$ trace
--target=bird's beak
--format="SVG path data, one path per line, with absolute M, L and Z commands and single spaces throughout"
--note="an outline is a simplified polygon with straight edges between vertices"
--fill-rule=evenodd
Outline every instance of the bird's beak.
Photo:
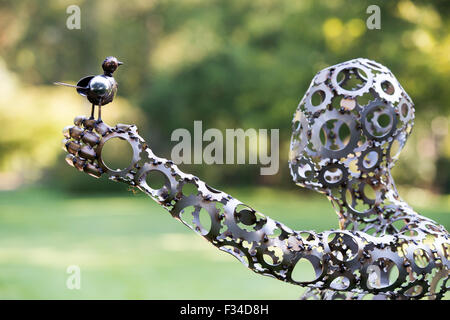
M 118 62 L 119 67 L 121 65 L 123 65 L 123 62 L 119 61 Z

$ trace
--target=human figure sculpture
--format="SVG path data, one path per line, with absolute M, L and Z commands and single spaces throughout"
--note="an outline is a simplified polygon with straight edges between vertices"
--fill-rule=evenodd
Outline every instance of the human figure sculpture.
M 157 157 L 138 133 L 136 126 L 119 124 L 111 128 L 100 120 L 76 117 L 73 126 L 64 129 L 64 145 L 68 153 L 66 159 L 70 165 L 95 177 L 106 176 L 111 180 L 123 182 L 141 190 L 170 212 L 172 216 L 183 223 L 220 249 L 233 255 L 254 272 L 308 288 L 302 298 L 333 299 L 422 299 L 442 299 L 447 289 L 450 250 L 449 235 L 443 226 L 417 213 L 399 196 L 390 172 L 413 127 L 414 111 L 413 102 L 390 71 L 379 63 L 359 58 L 330 67 L 317 73 L 294 114 L 289 164 L 294 183 L 327 195 L 338 215 L 340 229 L 322 232 L 308 231 L 296 231 L 260 213 L 224 192 L 213 189 L 196 176 L 184 173 L 170 160 Z M 121 170 L 113 170 L 107 167 L 102 158 L 102 150 L 105 143 L 114 137 L 128 141 L 133 150 L 133 158 L 128 168 Z M 306 281 L 296 281 L 293 271 L 300 260 L 310 262 L 316 275 Z M 153 174 L 163 174 L 165 180 L 164 187 L 153 189 L 150 182 Z M 198 191 L 190 195 L 185 191 L 189 183 Z M 201 221 L 205 217 L 210 219 L 210 227 L 206 228 Z

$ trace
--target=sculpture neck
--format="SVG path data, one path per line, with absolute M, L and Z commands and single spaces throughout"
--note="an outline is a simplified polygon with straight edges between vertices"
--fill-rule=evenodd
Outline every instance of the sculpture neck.
M 337 188 L 337 190 L 333 190 L 327 195 L 340 219 L 340 227 L 346 229 L 352 229 L 370 225 L 377 221 L 396 218 L 414 211 L 400 197 L 389 169 L 385 169 L 372 174 L 349 180 L 345 186 Z

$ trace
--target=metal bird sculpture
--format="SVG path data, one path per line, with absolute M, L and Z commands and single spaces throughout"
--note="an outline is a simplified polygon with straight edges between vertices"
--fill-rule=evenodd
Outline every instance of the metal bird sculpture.
M 94 114 L 95 106 L 98 105 L 98 120 L 101 121 L 101 107 L 113 101 L 118 87 L 117 81 L 116 81 L 113 76 L 114 71 L 124 62 L 119 61 L 116 57 L 110 56 L 103 61 L 102 66 L 105 74 L 93 76 L 93 75 L 85 77 L 79 80 L 76 85 L 59 82 L 55 82 L 54 84 L 76 88 L 77 92 L 81 95 L 87 97 L 88 101 L 92 103 L 91 119 L 94 119 Z

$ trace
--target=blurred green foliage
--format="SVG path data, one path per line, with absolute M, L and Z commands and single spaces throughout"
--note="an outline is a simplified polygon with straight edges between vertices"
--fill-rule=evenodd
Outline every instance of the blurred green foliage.
M 140 133 L 148 139 L 157 154 L 168 157 L 175 142 L 169 143 L 171 133 L 176 127 L 193 130 L 193 120 L 203 120 L 203 128 L 280 128 L 280 172 L 277 176 L 260 177 L 258 166 L 215 165 L 211 166 L 182 166 L 213 184 L 233 183 L 291 185 L 286 166 L 292 114 L 314 75 L 321 68 L 357 57 L 366 57 L 380 62 L 392 70 L 416 104 L 416 127 L 394 173 L 398 182 L 444 192 L 450 192 L 450 139 L 448 133 L 450 92 L 448 85 L 450 78 L 450 8 L 446 1 L 426 1 L 268 0 L 178 0 L 80 1 L 44 0 L 39 2 L 3 0 L 0 5 L 0 58 L 6 65 L 4 72 L 17 81 L 16 96 L 26 96 L 31 87 L 47 95 L 51 91 L 63 95 L 57 106 L 64 111 L 53 123 L 70 124 L 72 117 L 67 116 L 68 111 L 78 112 L 77 101 L 83 106 L 83 112 L 88 113 L 88 106 L 69 89 L 46 88 L 54 81 L 75 81 L 85 75 L 99 72 L 102 59 L 108 55 L 115 55 L 126 63 L 117 73 L 120 97 L 135 108 L 126 110 L 130 121 L 141 119 Z M 69 174 L 58 148 L 46 148 L 47 182 L 59 182 L 59 187 L 71 190 L 83 190 L 87 184 L 72 171 L 69 179 L 59 179 Z M 18 137 L 13 144 L 0 141 L 0 164 L 3 172 L 19 170 L 11 165 L 11 150 L 27 137 Z M 81 30 L 66 29 L 66 7 L 75 3 L 81 8 Z M 29 123 L 37 121 L 35 117 L 26 118 L 26 108 L 35 108 L 40 99 L 37 95 L 34 102 L 25 106 L 15 129 L 0 131 L 0 136 L 13 136 Z M 366 28 L 367 8 L 371 3 L 381 7 L 381 30 L 370 30 Z M 0 119 L 8 119 L 14 99 L 0 101 Z M 36 138 L 59 140 L 61 136 L 53 128 L 37 134 Z M 121 105 L 114 103 L 104 110 L 106 114 L 119 114 Z M 42 157 L 25 149 L 21 155 L 33 159 Z M 40 170 L 43 166 L 32 165 L 35 161 L 24 165 L 29 170 Z M 97 184 L 91 188 L 102 189 L 113 184 Z

